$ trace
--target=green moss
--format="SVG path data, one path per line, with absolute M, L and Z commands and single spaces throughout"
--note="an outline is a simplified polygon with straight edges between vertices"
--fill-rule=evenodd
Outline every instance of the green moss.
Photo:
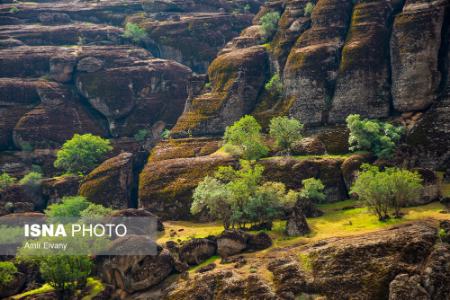
M 86 296 L 82 297 L 82 300 L 90 300 L 95 299 L 96 295 L 97 296 L 104 291 L 105 287 L 101 281 L 97 279 L 91 277 L 87 279 L 87 287 L 89 292 L 88 293 Z
M 208 259 L 204 261 L 198 265 L 190 268 L 189 271 L 190 273 L 194 273 L 199 269 L 212 263 L 216 263 L 216 262 L 220 261 L 220 257 L 218 256 L 213 256 Z
M 309 254 L 305 253 L 300 253 L 298 256 L 299 261 L 300 265 L 304 271 L 309 272 L 307 273 L 312 273 L 313 269 L 313 263 L 311 259 Z
M 31 290 L 26 292 L 12 297 L 12 299 L 16 300 L 23 299 L 27 297 L 33 296 L 46 293 L 53 292 L 54 290 L 55 289 L 48 284 L 45 284 L 39 288 Z

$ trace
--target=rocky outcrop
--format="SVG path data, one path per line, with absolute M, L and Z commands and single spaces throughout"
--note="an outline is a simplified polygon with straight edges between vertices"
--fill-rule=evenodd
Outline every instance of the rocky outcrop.
M 99 257 L 97 264 L 103 281 L 129 293 L 148 289 L 160 283 L 170 275 L 174 270 L 174 259 L 169 252 L 165 249 L 158 247 L 158 253 L 154 255 L 128 256 L 124 255 L 109 257 Z M 130 239 L 116 240 L 115 245 L 120 245 L 120 243 L 127 243 L 131 245 L 140 241 L 132 239 L 140 239 L 139 235 Z
M 136 196 L 136 184 L 134 176 L 136 172 L 133 158 L 133 154 L 129 153 L 123 153 L 105 161 L 98 167 L 89 173 L 81 185 L 78 193 L 91 201 L 114 209 L 122 209 L 136 206 L 136 199 L 132 199 Z
M 247 248 L 247 244 L 249 239 L 249 235 L 243 231 L 227 230 L 220 234 L 217 238 L 217 251 L 220 256 L 224 258 L 241 253 Z
M 208 239 L 192 239 L 182 244 L 179 250 L 179 256 L 181 261 L 186 263 L 190 265 L 197 265 L 214 255 L 216 254 L 217 245 L 215 241 Z
M 81 178 L 78 176 L 64 176 L 62 177 L 57 177 L 45 179 L 41 182 L 42 188 L 42 193 L 45 199 L 46 199 L 47 205 L 56 203 L 60 203 L 63 197 L 70 196 L 74 196 L 78 194 Z
M 345 159 L 341 166 L 341 170 L 342 174 L 348 192 L 356 179 L 361 166 L 365 163 L 370 163 L 374 162 L 375 158 L 372 154 L 369 153 L 365 154 L 355 154 Z
M 298 189 L 302 187 L 302 180 L 314 177 L 320 179 L 325 186 L 325 191 L 327 199 L 326 202 L 334 202 L 346 199 L 347 193 L 340 169 L 344 159 L 338 158 L 321 158 L 299 159 L 287 157 L 276 157 L 263 160 L 259 163 L 265 167 L 264 174 L 265 178 L 270 181 L 281 182 L 291 189 Z
M 288 218 L 286 226 L 286 234 L 289 236 L 302 236 L 307 234 L 311 231 L 310 230 L 309 226 L 306 220 L 305 213 L 303 207 L 300 205 L 296 205 L 293 209 Z
M 439 69 L 439 54 L 442 39 L 441 34 L 444 20 L 445 6 L 444 2 L 440 1 L 411 1 L 407 0 L 403 9 L 402 13 L 395 18 L 391 40 L 391 52 L 392 86 L 393 105 L 396 110 L 403 112 L 420 111 L 427 108 L 436 101 L 438 96 L 442 75 Z M 414 83 L 414 88 L 409 87 Z M 420 34 L 417 33 L 420 27 Z
M 42 196 L 41 190 L 41 186 L 32 186 L 15 184 L 4 189 L 0 191 L 0 215 L 3 215 L 11 213 L 20 213 L 31 212 L 45 208 L 45 202 Z
M 237 163 L 234 159 L 217 155 L 211 155 L 189 158 L 172 159 L 160 161 L 149 161 L 140 175 L 139 186 L 139 206 L 148 209 L 164 219 L 169 219 L 173 220 L 190 218 L 190 209 L 192 201 L 192 191 L 205 176 L 211 175 L 217 170 L 219 166 L 230 165 Z
M 189 158 L 209 155 L 215 152 L 219 149 L 220 140 L 216 139 L 206 138 L 187 138 L 185 139 L 170 139 L 166 141 L 162 141 L 155 146 L 152 150 L 151 155 L 149 159 L 152 161 L 159 161 L 171 159 L 182 158 Z
M 317 138 L 303 138 L 301 141 L 295 142 L 293 146 L 292 147 L 292 154 L 297 155 L 322 155 L 326 153 L 326 149 L 324 144 Z
M 224 54 L 215 59 L 211 64 L 208 71 L 209 77 L 211 84 L 211 91 L 205 93 L 187 102 L 183 115 L 178 120 L 176 125 L 172 131 L 175 136 L 186 136 L 190 134 L 197 135 L 213 135 L 222 134 L 227 126 L 232 124 L 246 114 L 250 113 L 256 105 L 258 96 L 268 76 L 268 57 L 265 48 L 260 46 L 256 46 L 245 49 L 241 49 Z
M 350 0 L 323 0 L 318 2 L 311 16 L 311 28 L 305 31 L 299 38 L 289 54 L 284 71 L 285 96 L 291 99 L 292 103 L 289 114 L 299 119 L 307 125 L 317 125 L 325 122 L 333 94 L 336 77 L 339 66 L 341 51 L 345 38 L 351 14 L 352 4 Z

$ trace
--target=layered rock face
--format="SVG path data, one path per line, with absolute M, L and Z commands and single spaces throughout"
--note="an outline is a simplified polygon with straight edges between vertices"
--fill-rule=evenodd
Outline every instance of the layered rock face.
M 255 0 L 241 1 L 221 1 L 213 3 L 206 1 L 133 1 L 118 0 L 105 2 L 81 1 L 74 2 L 58 1 L 44 1 L 0 4 L 0 119 L 0 150 L 15 151 L 11 153 L 0 152 L 0 170 L 21 174 L 26 173 L 30 161 L 43 167 L 46 175 L 53 175 L 54 171 L 41 164 L 32 151 L 58 148 L 75 134 L 90 133 L 111 139 L 117 155 L 123 150 L 134 152 L 149 148 L 155 143 L 147 143 L 148 140 L 158 140 L 161 131 L 166 127 L 172 127 L 182 112 L 191 86 L 192 71 L 205 72 L 209 63 L 223 46 L 243 29 L 251 24 L 252 16 L 258 11 L 262 1 Z M 147 37 L 137 46 L 124 36 L 124 27 L 127 22 L 136 23 L 147 31 Z M 129 141 L 140 131 L 146 131 L 146 141 Z

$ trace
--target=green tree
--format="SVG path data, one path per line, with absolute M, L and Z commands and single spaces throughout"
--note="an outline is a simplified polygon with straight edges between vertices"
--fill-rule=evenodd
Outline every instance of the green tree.
M 362 170 L 355 181 L 351 189 L 351 193 L 356 193 L 359 199 L 365 203 L 378 217 L 381 222 L 389 218 L 388 212 L 391 202 L 392 193 L 389 181 L 390 179 L 387 172 L 380 172 L 378 167 L 365 164 L 361 167 Z
M 12 262 L 8 261 L 2 261 L 4 262 L 0 262 L 0 288 L 5 287 L 10 283 L 13 281 L 15 273 L 19 272 L 18 271 L 16 267 Z
M 421 196 L 422 184 L 422 179 L 420 175 L 416 172 L 412 172 L 408 170 L 395 168 L 387 168 L 385 171 L 389 178 L 388 182 L 392 193 L 391 198 L 391 205 L 394 210 L 394 214 L 397 218 L 401 217 L 400 208 L 408 205 L 416 200 Z
M 86 208 L 80 212 L 80 216 L 83 222 L 87 223 L 102 219 L 104 217 L 109 216 L 113 213 L 113 209 L 105 207 L 102 205 L 98 204 L 90 203 L 87 208 Z
M 270 39 L 277 30 L 278 28 L 278 22 L 280 18 L 280 13 L 278 12 L 270 12 L 265 14 L 265 15 L 261 17 L 260 22 L 264 36 L 268 39 Z
M 143 129 L 139 130 L 134 136 L 134 139 L 138 142 L 143 142 L 147 138 L 149 134 L 149 130 L 145 129 Z
M 84 288 L 88 277 L 92 271 L 93 265 L 92 261 L 88 256 L 78 255 L 48 255 L 38 257 L 40 272 L 44 280 L 55 289 L 59 299 L 68 299 L 75 294 L 75 290 Z
M 52 220 L 62 220 L 65 218 L 80 218 L 82 211 L 88 208 L 91 203 L 84 197 L 80 196 L 72 196 L 70 197 L 64 197 L 61 203 L 57 203 L 49 205 L 47 209 L 45 210 L 45 214 Z
M 325 187 L 320 179 L 313 178 L 309 178 L 309 179 L 302 180 L 302 183 L 303 187 L 300 193 L 300 197 L 307 199 L 315 203 L 319 203 L 323 202 L 326 198 L 326 196 L 324 192 Z
M 312 13 L 315 7 L 315 6 L 312 2 L 308 2 L 305 7 L 304 10 L 304 16 L 311 16 Z
M 125 30 L 123 36 L 130 39 L 135 43 L 139 43 L 147 38 L 147 34 L 145 30 L 138 25 L 134 23 L 126 23 L 125 28 Z
M 269 133 L 271 137 L 275 140 L 278 146 L 285 150 L 290 151 L 293 143 L 301 139 L 302 137 L 302 132 L 304 125 L 300 123 L 297 119 L 285 117 L 276 117 L 271 120 L 269 128 Z
M 4 189 L 12 185 L 16 182 L 16 178 L 13 177 L 6 173 L 2 173 L 0 176 L 0 190 L 3 189 Z
M 99 163 L 112 148 L 109 141 L 98 136 L 95 136 L 91 134 L 85 134 L 83 135 L 75 134 L 73 138 L 65 142 L 61 149 L 57 153 L 57 158 L 54 164 L 55 167 L 63 170 L 68 173 L 79 174 L 85 174 L 95 168 Z
M 388 123 L 382 122 L 375 120 L 361 119 L 360 115 L 349 115 L 346 120 L 350 134 L 349 138 L 350 150 L 365 150 L 370 151 L 380 158 L 389 158 L 395 153 L 396 145 L 401 138 L 404 131 L 404 127 L 396 127 Z
M 205 209 L 207 209 L 210 215 L 214 218 L 222 221 L 225 229 L 229 229 L 232 214 L 231 209 L 231 196 L 225 185 L 216 179 L 208 176 L 198 185 L 193 194 L 193 202 L 190 210 L 192 214 L 198 214 Z
M 262 142 L 261 127 L 254 117 L 246 115 L 232 125 L 226 128 L 224 137 L 225 145 L 224 150 L 230 153 L 232 148 L 238 149 L 238 153 L 241 154 L 244 159 L 249 160 L 255 160 L 267 155 L 268 151 L 267 147 Z
M 253 224 L 272 223 L 273 220 L 284 215 L 286 209 L 294 205 L 298 197 L 296 193 L 292 191 L 286 191 L 286 187 L 282 183 L 270 182 L 263 183 L 263 175 L 264 167 L 253 162 L 241 160 L 241 169 L 235 169 L 229 166 L 225 167 L 220 167 L 213 177 L 206 177 L 198 186 L 194 192 L 194 200 L 191 209 L 192 213 L 197 214 L 206 208 L 212 216 L 222 221 L 226 230 L 230 227 L 236 227 L 243 228 L 248 224 Z
M 24 185 L 32 186 L 36 186 L 40 185 L 41 182 L 43 177 L 41 173 L 36 172 L 32 171 L 25 175 L 19 182 L 19 184 Z

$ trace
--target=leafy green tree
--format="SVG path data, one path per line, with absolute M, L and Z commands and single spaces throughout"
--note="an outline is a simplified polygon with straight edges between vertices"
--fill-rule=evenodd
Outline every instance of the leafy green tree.
M 311 16 L 312 13 L 315 7 L 315 6 L 312 2 L 308 2 L 305 7 L 304 10 L 304 16 Z
M 300 123 L 297 119 L 285 117 L 276 117 L 271 120 L 269 128 L 269 133 L 272 138 L 274 138 L 278 146 L 285 150 L 290 151 L 293 143 L 301 139 L 302 137 L 302 132 L 304 125 Z
M 95 136 L 91 134 L 85 134 L 83 135 L 75 134 L 73 138 L 65 142 L 61 149 L 57 153 L 57 158 L 54 164 L 55 167 L 63 170 L 68 173 L 79 174 L 85 174 L 95 168 L 99 163 L 112 148 L 109 141 L 98 136 Z
M 206 208 L 212 216 L 222 221 L 226 229 L 233 227 L 243 228 L 248 224 L 254 224 L 271 223 L 274 219 L 284 215 L 286 209 L 293 206 L 297 200 L 298 196 L 295 192 L 291 191 L 287 192 L 285 187 L 282 183 L 270 182 L 263 183 L 263 179 L 262 175 L 264 170 L 262 166 L 249 161 L 241 160 L 241 168 L 237 170 L 229 166 L 225 167 L 220 167 L 213 177 L 207 177 L 200 183 L 194 192 L 194 200 L 191 209 L 192 213 L 197 214 Z
M 45 214 L 52 220 L 61 220 L 65 218 L 80 218 L 82 211 L 88 208 L 91 203 L 84 197 L 80 196 L 73 196 L 71 197 L 64 197 L 61 203 L 57 203 L 49 205 L 47 209 L 45 210 Z
M 131 39 L 135 44 L 139 43 L 147 38 L 147 34 L 145 30 L 138 25 L 134 23 L 126 23 L 125 28 L 124 34 L 123 37 Z
M 394 214 L 397 218 L 401 217 L 400 208 L 408 205 L 416 200 L 421 196 L 422 184 L 422 179 L 420 175 L 416 172 L 412 172 L 408 170 L 395 168 L 387 168 L 385 171 L 389 178 L 389 185 L 392 193 L 391 204 L 394 210 Z
M 277 30 L 278 28 L 278 22 L 280 18 L 280 13 L 278 12 L 270 12 L 265 14 L 265 15 L 261 17 L 260 22 L 264 36 L 268 39 L 270 39 Z
M 225 229 L 229 229 L 232 212 L 231 211 L 231 196 L 229 191 L 223 183 L 214 178 L 208 176 L 198 185 L 193 194 L 193 202 L 191 208 L 191 214 L 198 214 L 205 209 L 207 209 L 210 215 L 214 218 L 222 221 L 224 225 Z
M 19 184 L 23 185 L 34 186 L 38 186 L 40 183 L 43 177 L 41 173 L 36 172 L 32 171 L 25 175 L 19 182 Z
M 0 190 L 3 189 L 4 189 L 12 185 L 16 182 L 16 178 L 13 177 L 6 173 L 2 173 L 0 176 Z
M 388 212 L 391 202 L 391 197 L 392 193 L 389 181 L 390 179 L 387 172 L 380 172 L 378 167 L 365 164 L 361 167 L 362 170 L 355 181 L 351 189 L 351 193 L 356 193 L 359 199 L 365 203 L 378 217 L 381 222 L 389 218 Z
M 279 96 L 282 94 L 283 90 L 283 84 L 278 73 L 274 75 L 273 75 L 269 81 L 265 85 L 265 89 L 270 93 L 275 96 Z
M 39 269 L 44 280 L 55 289 L 59 299 L 67 299 L 74 295 L 76 290 L 84 288 L 88 277 L 92 273 L 93 264 L 92 260 L 87 256 L 79 255 L 49 255 L 45 256 L 40 256 L 38 260 L 39 262 Z
M 325 187 L 320 179 L 313 178 L 309 178 L 309 179 L 302 180 L 302 183 L 303 187 L 300 193 L 300 197 L 304 198 L 316 203 L 320 203 L 324 201 L 326 198 L 326 194 L 325 196 L 324 189 Z
M 18 271 L 16 267 L 12 262 L 8 261 L 2 261 L 4 262 L 0 262 L 0 288 L 5 287 L 10 283 L 13 281 L 15 273 L 19 272 Z
M 375 120 L 361 119 L 360 115 L 349 115 L 346 120 L 348 129 L 350 130 L 349 142 L 350 146 L 350 150 L 365 150 L 373 152 L 377 157 L 385 159 L 385 158 L 389 158 L 393 155 L 396 148 L 396 144 L 401 138 L 404 131 L 404 127 L 396 127 L 388 123 L 382 122 Z
M 225 151 L 230 152 L 230 148 L 237 148 L 244 159 L 249 160 L 255 160 L 267 155 L 268 151 L 267 147 L 262 142 L 261 127 L 254 117 L 247 115 L 236 122 L 231 126 L 227 127 L 224 135 L 225 147 L 224 146 Z

